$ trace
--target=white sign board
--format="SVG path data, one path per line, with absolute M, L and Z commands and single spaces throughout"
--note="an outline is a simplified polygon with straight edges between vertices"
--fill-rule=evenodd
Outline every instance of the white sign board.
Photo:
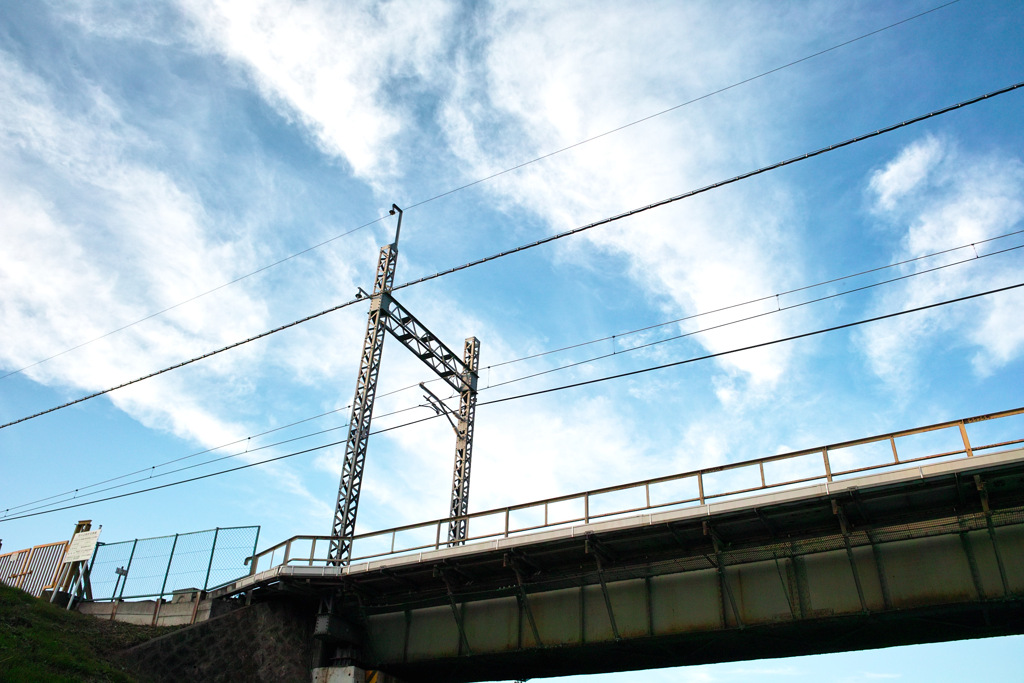
M 100 534 L 100 529 L 95 530 L 80 532 L 73 537 L 63 560 L 64 564 L 80 561 L 87 561 L 91 559 Z

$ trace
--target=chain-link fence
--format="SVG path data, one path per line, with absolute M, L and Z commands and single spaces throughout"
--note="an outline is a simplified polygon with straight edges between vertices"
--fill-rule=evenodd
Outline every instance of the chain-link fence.
M 162 537 L 140 539 L 108 544 L 99 543 L 92 559 L 90 577 L 94 600 L 128 599 L 165 596 L 185 589 L 206 590 L 237 579 L 249 573 L 245 560 L 255 554 L 260 526 L 221 528 Z

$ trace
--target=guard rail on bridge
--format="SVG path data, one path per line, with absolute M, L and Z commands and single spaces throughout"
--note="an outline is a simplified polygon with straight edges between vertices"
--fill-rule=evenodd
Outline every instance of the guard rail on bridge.
M 305 613 L 321 646 L 366 668 L 385 671 L 404 680 L 470 681 L 551 676 L 777 657 L 1021 633 L 1024 618 L 1024 408 L 1007 411 L 469 514 L 467 545 L 451 546 L 443 534 L 450 520 L 443 519 L 355 536 L 352 564 L 342 566 L 327 557 L 328 536 L 297 536 L 251 557 L 251 574 L 216 591 L 215 598 L 245 593 L 249 599 L 288 605 Z M 318 610 L 318 602 L 330 597 L 331 611 Z
M 656 510 L 696 506 L 748 494 L 817 482 L 831 482 L 877 470 L 904 468 L 916 463 L 967 456 L 1022 444 L 1024 438 L 1005 438 L 1009 434 L 1024 434 L 1024 407 L 849 441 L 550 498 L 466 515 L 467 543 L 514 536 L 577 524 L 585 524 Z M 445 536 L 450 517 L 356 535 L 353 542 L 352 563 L 437 550 L 450 546 Z M 298 535 L 248 558 L 250 576 L 280 565 L 326 566 L 332 563 L 326 554 L 331 536 Z

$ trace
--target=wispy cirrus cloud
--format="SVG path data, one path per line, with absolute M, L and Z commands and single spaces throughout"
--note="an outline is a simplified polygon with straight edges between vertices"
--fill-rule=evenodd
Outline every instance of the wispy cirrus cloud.
M 690 22 L 737 20 L 693 6 L 672 9 L 672 18 L 641 8 L 605 7 L 598 21 L 588 7 L 572 5 L 530 12 L 515 4 L 492 9 L 486 24 L 502 30 L 479 35 L 478 55 L 460 61 L 454 88 L 442 111 L 441 121 L 452 150 L 477 176 L 574 143 L 727 82 L 743 58 L 740 50 L 718 45 L 711 60 L 703 45 L 671 41 L 649 42 L 653 21 L 682 26 Z M 800 220 L 786 189 L 770 182 L 752 194 L 740 188 L 729 196 L 709 197 L 588 232 L 581 239 L 601 252 L 626 258 L 625 290 L 653 300 L 670 316 L 707 311 L 774 292 L 785 280 L 798 278 L 801 266 L 791 240 Z M 751 164 L 743 140 L 726 141 L 742 127 L 743 102 L 727 113 L 717 107 L 697 108 L 602 139 L 499 179 L 489 187 L 503 201 L 541 217 L 552 231 L 562 230 L 700 186 L 740 158 Z M 741 384 L 772 386 L 786 370 L 790 351 L 778 348 L 721 359 L 720 369 Z M 788 323 L 767 319 L 701 335 L 694 340 L 713 352 L 781 336 Z M 560 247 L 559 259 L 586 264 L 579 240 Z M 688 70 L 681 81 L 674 65 L 680 62 L 707 63 L 709 68 Z M 700 320 L 699 327 L 709 327 L 726 318 Z M 665 147 L 675 150 L 670 157 L 651 152 Z M 579 39 L 563 40 L 567 30 Z M 722 401 L 739 394 L 722 393 Z
M 324 152 L 347 160 L 355 173 L 379 188 L 399 174 L 394 150 L 416 135 L 429 137 L 436 129 L 460 165 L 463 179 L 472 180 L 609 129 L 727 82 L 742 70 L 750 46 L 648 41 L 651 29 L 667 22 L 661 10 L 605 7 L 596 22 L 592 9 L 575 5 L 538 9 L 514 4 L 468 9 L 445 3 L 390 4 L 356 9 L 313 3 L 286 10 L 270 3 L 185 4 L 197 28 L 198 44 L 238 62 L 284 115 L 295 118 L 313 135 Z M 703 311 L 762 295 L 798 278 L 800 266 L 791 235 L 800 222 L 785 187 L 769 186 L 668 211 L 590 233 L 585 239 L 605 253 L 625 256 L 630 267 L 626 275 L 671 313 Z M 727 115 L 718 107 L 598 141 L 546 163 L 492 180 L 484 188 L 501 206 L 522 208 L 542 218 L 555 231 L 697 186 L 738 159 L 748 162 L 755 131 L 747 130 L 731 145 L 722 142 L 750 125 L 742 104 L 733 102 Z M 788 350 L 772 349 L 724 359 L 720 367 L 737 382 L 771 387 L 786 370 Z M 700 7 L 679 7 L 670 22 L 680 26 L 709 21 L 751 31 L 750 39 L 765 42 L 777 31 L 769 15 L 723 14 Z M 716 351 L 778 336 L 786 326 L 778 320 L 766 320 L 701 336 L 704 347 Z M 431 108 L 411 104 L 417 94 L 437 101 L 436 118 L 430 119 Z M 682 60 L 699 64 L 681 82 L 674 66 Z M 652 156 L 648 150 L 666 147 L 687 150 L 682 156 Z M 564 246 L 557 257 L 578 261 L 578 246 Z M 587 39 L 564 41 L 566 30 Z
M 71 102 L 5 52 L 0 52 L 0 97 L 5 104 L 0 115 L 0 230 L 5 246 L 0 252 L 0 333 L 5 339 L 0 358 L 7 368 L 28 367 L 23 374 L 42 384 L 72 391 L 72 396 L 103 389 L 231 342 L 268 326 L 268 303 L 238 287 L 196 306 L 184 306 L 38 365 L 34 363 L 144 317 L 156 309 L 179 303 L 186 296 L 218 286 L 254 263 L 255 256 L 245 240 L 229 240 L 215 232 L 200 201 L 168 175 L 140 160 L 140 151 L 154 142 L 123 120 L 118 105 L 97 86 L 88 86 Z M 168 375 L 109 394 L 113 404 L 144 425 L 210 448 L 232 441 L 249 431 L 238 413 L 226 409 L 224 400 L 247 394 L 263 354 L 255 347 L 205 363 L 186 376 Z M 316 503 L 295 475 L 279 467 L 276 475 L 285 490 Z

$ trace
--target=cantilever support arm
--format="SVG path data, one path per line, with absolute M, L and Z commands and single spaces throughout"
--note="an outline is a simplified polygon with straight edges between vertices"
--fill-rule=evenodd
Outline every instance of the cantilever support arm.
M 436 415 L 442 415 L 448 420 L 457 436 L 459 434 L 456 420 L 458 413 L 449 407 L 423 383 L 419 383 L 419 387 L 425 392 L 424 397 L 427 400 L 429 408 L 433 409 Z
M 480 348 L 480 341 L 474 337 L 466 339 L 461 359 L 445 345 L 410 312 L 389 294 L 385 293 L 375 298 L 371 306 L 383 311 L 384 328 L 426 364 L 460 396 L 460 405 L 455 425 L 456 443 L 448 540 L 451 546 L 464 543 L 468 533 L 467 521 L 472 449 L 476 406 Z
M 470 371 L 466 363 L 442 342 L 421 322 L 392 296 L 386 293 L 379 296 L 374 296 L 371 302 L 371 311 L 377 310 L 381 312 L 386 330 L 429 367 L 456 392 L 460 392 L 469 385 L 476 390 L 476 373 Z

